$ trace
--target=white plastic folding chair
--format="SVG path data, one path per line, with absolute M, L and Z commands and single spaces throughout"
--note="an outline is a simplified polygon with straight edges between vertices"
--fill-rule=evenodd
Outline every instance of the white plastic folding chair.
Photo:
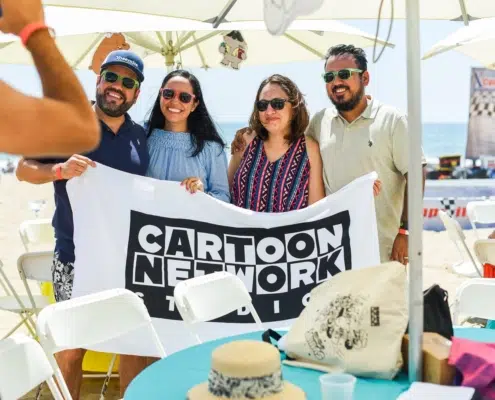
M 451 240 L 455 245 L 461 257 L 461 261 L 457 262 L 451 267 L 454 273 L 469 277 L 481 277 L 482 275 L 481 271 L 466 243 L 466 237 L 458 221 L 452 218 L 445 212 L 440 210 L 439 212 L 439 216 L 443 223 Z M 467 254 L 469 260 L 465 260 L 465 254 Z
M 476 237 L 479 238 L 476 225 L 477 223 L 484 224 L 495 223 L 495 201 L 491 200 L 484 200 L 482 201 L 477 201 L 469 202 L 466 207 L 466 211 Z
M 260 330 L 263 330 L 263 324 L 252 303 L 251 297 L 247 289 L 241 279 L 235 275 L 227 272 L 217 272 L 193 278 L 179 282 L 174 290 L 174 301 L 182 318 L 199 343 L 203 343 L 195 331 L 193 325 L 197 323 L 210 321 L 226 315 L 233 311 L 245 307 L 249 310 Z
M 49 304 L 48 299 L 41 295 L 33 296 L 31 292 L 27 295 L 19 295 L 4 271 L 2 262 L 0 260 L 0 281 L 6 295 L 0 296 L 0 310 L 11 312 L 20 315 L 21 321 L 6 334 L 4 338 L 8 337 L 24 324 L 32 336 L 36 336 L 35 329 L 35 323 L 31 317 L 39 311 L 39 310 Z
M 110 340 L 122 338 L 129 334 L 138 330 L 144 337 L 139 340 L 143 343 L 152 342 L 157 350 L 153 355 L 145 354 L 149 356 L 156 356 L 163 358 L 166 354 L 155 330 L 150 316 L 143 301 L 134 293 L 125 289 L 114 289 L 79 297 L 47 306 L 39 313 L 37 321 L 37 331 L 40 342 L 55 372 L 55 376 L 63 394 L 67 399 L 71 399 L 67 386 L 55 359 L 54 354 L 63 350 L 82 348 L 90 350 L 116 352 L 112 349 L 102 348 L 102 344 Z M 133 354 L 133 350 L 129 349 L 129 354 Z M 119 343 L 120 348 L 125 344 Z
M 30 252 L 22 254 L 19 258 L 17 263 L 19 274 L 24 285 L 27 296 L 19 296 L 25 305 L 31 309 L 27 310 L 37 315 L 42 308 L 49 304 L 49 299 L 42 295 L 33 295 L 27 280 L 33 280 L 39 283 L 52 281 L 52 274 L 51 269 L 53 257 L 53 251 L 43 251 L 39 252 Z M 104 377 L 105 379 L 103 384 L 100 398 L 103 399 L 112 375 L 113 369 L 116 359 L 116 354 L 112 359 L 106 374 L 97 374 L 85 375 L 85 377 L 98 378 Z
M 457 325 L 459 324 L 459 315 L 462 314 L 472 317 L 485 318 L 483 319 L 495 320 L 495 307 L 493 306 L 495 303 L 495 279 L 491 278 L 474 278 L 463 283 L 457 290 L 453 310 L 453 323 Z
M 5 400 L 16 400 L 20 398 L 42 383 L 46 382 L 55 400 L 64 400 L 53 378 L 54 371 L 39 343 L 33 339 L 23 335 L 14 335 L 6 339 L 0 340 L 0 399 Z
M 495 265 L 495 239 L 480 239 L 475 241 L 474 246 L 474 251 L 477 258 L 479 262 L 483 265 L 486 263 L 491 263 L 489 264 Z
M 36 219 L 34 220 L 26 220 L 21 223 L 19 228 L 19 232 L 21 239 L 26 251 L 30 251 L 30 247 L 34 245 L 39 246 L 44 246 L 48 247 L 53 248 L 54 244 L 54 230 L 50 219 Z

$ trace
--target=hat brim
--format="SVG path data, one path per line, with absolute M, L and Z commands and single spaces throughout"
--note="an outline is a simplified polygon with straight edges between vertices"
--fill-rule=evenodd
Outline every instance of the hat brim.
M 144 80 L 144 75 L 137 69 L 133 68 L 127 64 L 123 62 L 117 61 L 113 62 L 109 62 L 102 65 L 100 69 L 102 71 L 106 68 L 110 66 L 121 66 L 126 68 L 134 72 L 136 75 L 139 82 L 143 82 Z
M 284 384 L 284 388 L 282 392 L 277 394 L 266 397 L 263 397 L 263 400 L 306 400 L 306 396 L 303 390 L 297 386 L 285 381 Z M 219 397 L 212 394 L 208 391 L 208 384 L 209 383 L 205 382 L 190 389 L 187 395 L 187 400 L 226 400 L 229 398 L 223 397 Z M 239 400 L 249 400 L 248 398 L 244 399 L 236 398 Z

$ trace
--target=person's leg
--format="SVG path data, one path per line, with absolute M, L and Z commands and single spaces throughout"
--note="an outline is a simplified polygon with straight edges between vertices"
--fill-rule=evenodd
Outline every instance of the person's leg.
M 120 395 L 123 399 L 126 390 L 131 381 L 142 371 L 149 365 L 158 360 L 158 358 L 144 357 L 138 356 L 124 355 L 120 355 L 119 373 L 120 379 Z
M 82 368 L 83 359 L 86 352 L 86 349 L 72 349 L 70 350 L 66 350 L 55 354 L 55 358 L 70 392 L 73 400 L 78 400 L 79 398 L 83 375 Z
M 55 358 L 70 392 L 73 400 L 78 400 L 82 381 L 82 366 L 83 360 L 86 350 L 82 349 L 70 349 L 55 354 Z M 52 276 L 54 296 L 57 303 L 71 298 L 74 275 L 74 269 L 73 262 L 69 262 L 60 259 L 59 254 L 55 252 L 52 268 Z

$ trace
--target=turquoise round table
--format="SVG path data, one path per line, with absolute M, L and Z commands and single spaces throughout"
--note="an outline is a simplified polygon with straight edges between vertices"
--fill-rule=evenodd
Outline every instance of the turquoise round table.
M 154 363 L 139 374 L 130 384 L 125 394 L 125 400 L 170 400 L 184 400 L 188 391 L 192 386 L 207 381 L 210 365 L 212 351 L 221 344 L 235 340 L 261 340 L 261 331 L 247 334 L 224 338 L 188 348 L 173 354 Z M 358 379 L 354 395 L 354 400 L 394 400 L 410 386 L 406 375 L 402 373 L 394 380 Z M 316 371 L 282 365 L 284 379 L 285 379 L 299 386 L 305 391 L 308 400 L 320 400 L 320 393 L 319 376 L 323 373 Z M 495 330 L 476 328 L 457 328 L 455 332 L 455 336 L 483 342 L 495 342 Z

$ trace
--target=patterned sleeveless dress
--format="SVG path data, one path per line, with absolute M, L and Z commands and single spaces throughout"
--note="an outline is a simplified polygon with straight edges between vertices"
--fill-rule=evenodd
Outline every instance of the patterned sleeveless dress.
M 295 210 L 307 207 L 308 203 L 310 165 L 306 149 L 305 137 L 304 135 L 292 144 L 284 155 L 275 162 L 270 162 L 267 158 L 262 141 L 257 135 L 245 151 L 240 165 L 234 176 L 231 192 L 232 204 L 247 209 L 260 212 L 283 212 Z

